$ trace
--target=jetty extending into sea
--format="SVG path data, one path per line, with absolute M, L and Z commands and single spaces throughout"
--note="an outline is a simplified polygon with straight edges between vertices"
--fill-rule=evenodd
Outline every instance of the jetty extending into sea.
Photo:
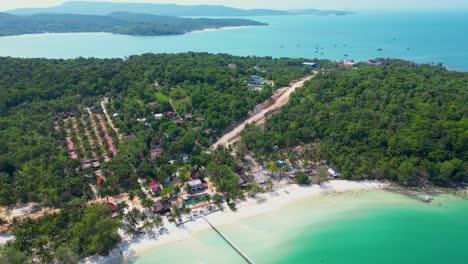
M 255 264 L 255 262 L 236 246 L 232 241 L 228 239 L 226 235 L 225 235 L 218 229 L 212 224 L 203 216 L 202 217 L 211 228 L 222 237 L 222 239 L 226 241 L 247 263 L 251 264 Z

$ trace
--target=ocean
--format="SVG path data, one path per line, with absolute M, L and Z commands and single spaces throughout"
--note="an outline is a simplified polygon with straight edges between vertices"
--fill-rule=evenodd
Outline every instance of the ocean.
M 384 58 L 398 58 L 423 63 L 441 63 L 451 69 L 468 71 L 468 10 L 422 11 L 394 11 L 358 11 L 356 15 L 342 16 L 322 16 L 310 15 L 294 16 L 250 17 L 252 19 L 268 23 L 270 26 L 256 27 L 248 27 L 191 33 L 184 35 L 147 37 L 116 35 L 104 33 L 47 34 L 0 37 L 0 56 L 25 57 L 64 58 L 87 57 L 109 58 L 118 57 L 123 58 L 131 55 L 147 53 L 175 53 L 191 51 L 261 56 L 284 57 L 323 58 L 335 60 L 349 59 L 362 60 L 379 57 Z
M 401 194 L 381 190 L 377 191 L 365 191 L 327 195 L 322 197 L 310 197 L 286 208 L 242 220 L 234 224 L 218 227 L 257 264 L 303 264 L 315 263 L 334 264 L 351 263 L 368 264 L 383 263 L 416 264 L 465 263 L 468 258 L 468 201 L 454 196 L 446 195 L 437 196 L 430 205 Z M 191 264 L 197 263 L 214 264 L 221 263 L 234 264 L 246 262 L 213 231 L 206 231 L 195 235 L 191 239 L 159 247 L 146 253 L 132 258 L 128 263 L 137 264 L 164 263 Z

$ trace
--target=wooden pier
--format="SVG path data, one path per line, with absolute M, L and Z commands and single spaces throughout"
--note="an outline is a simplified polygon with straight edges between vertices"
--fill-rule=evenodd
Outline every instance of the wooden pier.
M 212 229 L 218 233 L 223 239 L 224 240 L 240 255 L 247 263 L 251 264 L 255 264 L 255 262 L 251 259 L 243 252 L 231 241 L 219 230 L 213 225 L 203 216 L 202 217 Z

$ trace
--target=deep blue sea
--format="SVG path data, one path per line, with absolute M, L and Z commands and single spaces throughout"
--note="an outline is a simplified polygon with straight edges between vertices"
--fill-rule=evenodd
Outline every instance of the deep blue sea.
M 156 53 L 174 53 L 190 51 L 204 51 L 214 53 L 227 53 L 237 55 L 252 55 L 282 57 L 328 58 L 333 60 L 346 59 L 363 60 L 376 57 L 399 58 L 422 63 L 442 63 L 449 69 L 468 70 L 468 10 L 453 11 L 358 11 L 356 15 L 342 16 L 318 16 L 312 15 L 294 16 L 250 17 L 255 20 L 269 23 L 269 26 L 257 27 L 249 27 L 202 32 L 197 32 L 179 36 L 142 37 L 115 35 L 105 33 L 53 34 L 28 35 L 8 37 L 0 37 L 0 56 L 60 58 L 89 57 L 97 57 L 101 58 L 120 57 L 151 52 Z

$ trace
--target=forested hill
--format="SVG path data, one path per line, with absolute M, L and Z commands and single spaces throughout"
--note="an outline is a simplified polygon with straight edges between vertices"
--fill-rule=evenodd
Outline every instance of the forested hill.
M 187 5 L 165 4 L 137 3 L 123 3 L 101 2 L 90 2 L 70 1 L 58 6 L 45 8 L 26 8 L 7 11 L 12 14 L 25 15 L 44 13 L 71 14 L 96 15 L 107 15 L 113 12 L 126 12 L 152 14 L 170 16 L 228 16 L 232 17 L 247 16 L 262 16 L 285 15 L 305 14 L 326 15 L 343 15 L 352 14 L 351 12 L 330 10 L 319 10 L 313 9 L 288 11 L 267 9 L 253 9 L 249 10 L 222 6 L 218 5 Z
M 274 159 L 280 157 L 280 151 L 274 153 L 275 146 L 285 150 L 300 146 L 313 146 L 312 154 L 306 157 L 313 161 L 325 159 L 346 179 L 389 179 L 411 185 L 427 182 L 443 185 L 468 181 L 468 73 L 449 71 L 440 66 L 417 65 L 408 62 L 388 60 L 379 66 L 360 65 L 355 69 L 341 69 L 321 74 L 293 95 L 288 105 L 279 113 L 269 119 L 264 130 L 257 127 L 250 127 L 243 135 L 243 140 L 248 148 L 264 158 Z
M 138 14 L 122 12 L 117 12 L 106 16 L 90 15 L 64 14 L 41 14 L 22 16 L 13 15 L 5 13 L 0 13 L 0 36 L 43 33 L 63 33 L 86 32 L 107 32 L 117 34 L 150 36 L 183 34 L 191 31 L 209 28 L 219 28 L 231 26 L 257 26 L 265 24 L 250 20 L 240 19 L 200 19 L 163 16 L 144 14 Z

